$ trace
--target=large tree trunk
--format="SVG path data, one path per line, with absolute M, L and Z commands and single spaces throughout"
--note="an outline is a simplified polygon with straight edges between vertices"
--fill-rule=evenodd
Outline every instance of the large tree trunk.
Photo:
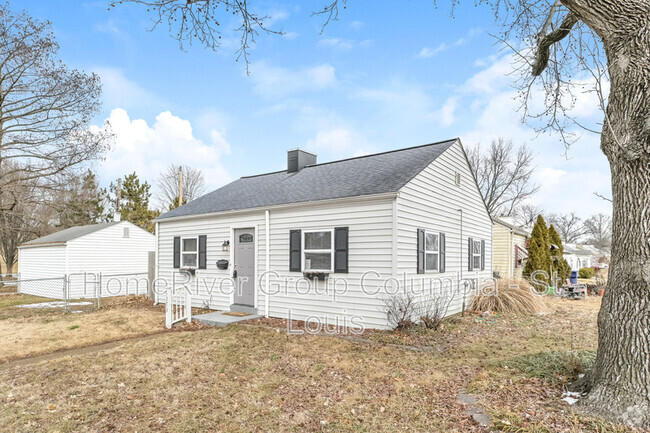
M 604 42 L 610 75 L 611 87 L 601 147 L 609 160 L 612 174 L 613 214 L 612 257 L 607 286 L 598 319 L 599 337 L 596 363 L 584 382 L 589 394 L 580 402 L 584 409 L 596 415 L 627 424 L 650 428 L 650 36 L 648 3 L 639 0 L 612 3 L 602 0 L 600 6 L 609 9 L 610 15 L 598 13 L 600 19 L 611 19 L 608 25 L 597 29 Z

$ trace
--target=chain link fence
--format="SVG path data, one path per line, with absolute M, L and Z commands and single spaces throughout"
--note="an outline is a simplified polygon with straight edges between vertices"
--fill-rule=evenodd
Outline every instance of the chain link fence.
M 67 310 L 72 306 L 83 305 L 86 309 L 90 305 L 94 308 L 101 308 L 102 298 L 122 296 L 147 294 L 149 287 L 148 272 L 130 273 L 96 273 L 84 272 L 48 278 L 23 278 L 19 275 L 15 281 L 17 293 L 35 296 L 43 298 L 43 303 L 54 300 L 60 302 L 52 306 L 60 307 L 61 305 Z

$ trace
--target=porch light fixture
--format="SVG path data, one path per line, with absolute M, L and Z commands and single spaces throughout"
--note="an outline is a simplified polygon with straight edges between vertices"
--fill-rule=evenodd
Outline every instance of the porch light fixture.
M 226 252 L 230 251 L 230 242 L 229 240 L 225 240 L 222 245 L 222 251 Z

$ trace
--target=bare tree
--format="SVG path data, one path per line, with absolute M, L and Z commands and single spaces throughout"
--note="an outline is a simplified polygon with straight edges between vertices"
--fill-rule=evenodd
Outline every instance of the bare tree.
M 650 326 L 648 312 L 650 304 L 650 281 L 646 267 L 650 260 L 650 226 L 647 222 L 650 211 L 650 136 L 648 129 L 650 110 L 650 2 L 644 0 L 474 0 L 492 8 L 503 29 L 499 37 L 505 44 L 518 43 L 513 48 L 517 61 L 513 66 L 518 74 L 522 115 L 540 132 L 556 132 L 568 146 L 575 140 L 575 119 L 570 116 L 578 97 L 587 91 L 596 95 L 596 103 L 604 112 L 603 124 L 590 130 L 601 133 L 600 148 L 609 160 L 612 176 L 612 257 L 606 291 L 599 317 L 599 333 L 598 350 L 594 367 L 575 385 L 587 394 L 580 402 L 582 409 L 616 421 L 650 429 Z M 214 6 L 228 3 L 222 0 L 166 0 L 182 9 L 197 4 Z M 346 5 L 346 0 L 328 0 L 326 6 L 318 12 L 330 20 L 338 17 L 340 3 Z M 207 22 L 218 23 L 217 14 L 182 14 L 192 22 L 189 28 Z M 451 0 L 452 8 L 462 0 Z M 150 3 L 144 0 L 130 0 L 136 3 Z M 541 107 L 541 111 L 533 112 L 531 107 Z M 609 83 L 609 96 L 604 92 Z M 243 31 L 250 32 L 244 22 Z M 534 99 L 542 103 L 529 104 Z
M 491 215 L 495 217 L 502 215 L 512 215 L 515 209 L 532 196 L 539 188 L 531 179 L 534 168 L 532 164 L 533 160 L 532 151 L 524 144 L 515 149 L 512 141 L 499 138 L 492 140 L 489 150 L 485 151 L 478 145 L 468 151 L 468 157 L 484 199 Z
M 200 169 L 195 168 L 184 165 L 171 164 L 167 168 L 159 177 L 157 183 L 158 188 L 157 197 L 161 205 L 165 208 L 170 206 L 173 208 L 193 200 L 204 194 L 205 190 L 205 181 L 203 173 Z M 179 203 L 180 190 L 179 173 L 182 173 L 182 189 L 183 203 Z
M 235 31 L 239 34 L 240 44 L 236 54 L 236 61 L 243 59 L 248 73 L 250 47 L 255 42 L 260 32 L 280 35 L 284 32 L 268 28 L 265 23 L 269 20 L 269 16 L 261 16 L 251 11 L 248 0 L 115 0 L 110 3 L 110 7 L 125 3 L 138 3 L 146 6 L 153 16 L 154 21 L 152 30 L 161 25 L 166 26 L 174 38 L 178 40 L 181 49 L 184 49 L 184 44 L 191 44 L 195 40 L 204 46 L 216 51 L 222 44 L 222 22 L 229 22 L 234 17 L 239 19 L 240 25 Z
M 20 201 L 8 194 L 13 183 L 28 183 L 38 178 L 38 187 L 49 189 L 65 187 L 56 182 L 56 176 L 64 171 L 76 168 L 86 161 L 98 158 L 107 147 L 111 136 L 107 130 L 89 131 L 90 122 L 99 111 L 101 88 L 98 76 L 70 69 L 56 59 L 58 47 L 53 35 L 50 23 L 34 19 L 25 12 L 13 13 L 7 3 L 0 5 L 0 122 L 0 212 L 12 209 Z
M 584 221 L 584 232 L 588 238 L 588 242 L 602 249 L 608 249 L 611 247 L 612 235 L 612 220 L 607 214 L 599 213 L 592 216 Z
M 549 222 L 554 225 L 564 243 L 576 243 L 585 233 L 581 218 L 573 212 L 569 214 L 551 214 L 549 217 Z
M 42 196 L 44 191 L 37 186 L 38 179 L 27 182 L 12 182 L 10 186 L 2 192 L 7 196 L 11 196 L 13 204 L 10 209 L 6 209 L 0 212 L 0 254 L 7 267 L 6 271 L 10 271 L 17 261 L 18 247 L 23 243 L 47 232 L 51 228 L 48 224 L 54 215 L 52 208 L 43 203 L 49 200 L 44 200 Z
M 538 216 L 541 215 L 546 220 L 548 219 L 546 211 L 540 207 L 530 203 L 526 203 L 519 206 L 514 210 L 514 214 L 515 222 L 518 226 L 526 228 L 531 230 L 534 225 L 536 221 Z

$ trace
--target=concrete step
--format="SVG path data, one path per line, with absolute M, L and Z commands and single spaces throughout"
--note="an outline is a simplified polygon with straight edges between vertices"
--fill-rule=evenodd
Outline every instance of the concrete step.
M 211 326 L 225 326 L 229 324 L 258 318 L 259 316 L 254 314 L 250 314 L 246 316 L 230 316 L 221 311 L 219 312 L 214 312 L 200 315 L 196 315 L 192 316 L 192 320 Z
M 230 311 L 233 312 L 240 312 L 250 314 L 257 314 L 257 309 L 253 307 L 245 305 L 233 304 L 230 307 Z

